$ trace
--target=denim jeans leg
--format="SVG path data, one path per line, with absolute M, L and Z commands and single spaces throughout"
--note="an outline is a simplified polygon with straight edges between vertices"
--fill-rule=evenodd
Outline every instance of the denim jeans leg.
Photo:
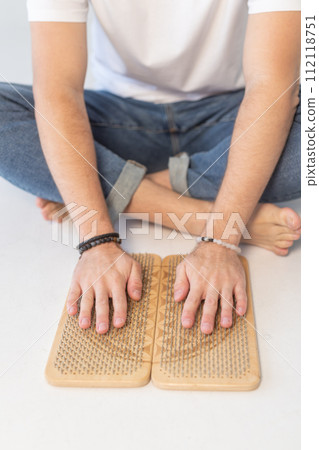
M 261 202 L 277 202 L 288 201 L 293 199 L 300 198 L 301 194 L 301 105 L 299 103 L 290 132 L 283 151 L 271 178 L 262 195 Z
M 62 198 L 52 177 L 44 157 L 41 147 L 34 115 L 34 110 L 11 86 L 5 83 L 0 83 L 0 175 L 7 180 L 18 187 L 34 195 L 53 201 L 62 202 Z M 125 160 L 96 141 L 95 146 L 97 158 L 97 166 L 103 191 L 112 221 L 116 220 L 118 214 L 124 210 L 145 174 L 146 168 L 141 164 L 129 160 Z M 34 104 L 33 100 L 32 87 L 28 86 L 15 84 L 14 86 L 30 104 Z
M 216 198 L 223 179 L 227 164 L 229 149 L 231 141 L 234 124 L 236 117 L 228 121 L 224 118 L 209 129 L 203 131 L 203 140 L 207 146 L 207 137 L 208 133 L 218 133 L 222 130 L 219 142 L 214 146 L 208 150 L 195 152 L 191 155 L 187 155 L 187 147 L 185 154 L 170 158 L 170 177 L 173 189 L 180 193 L 186 195 L 185 190 L 192 197 L 207 200 L 213 200 Z M 277 202 L 286 201 L 300 197 L 300 132 L 301 124 L 300 118 L 301 112 L 299 103 L 286 143 L 278 163 L 260 200 L 262 202 Z M 199 135 L 197 142 L 199 150 L 203 146 Z M 227 111 L 227 117 L 231 118 L 231 112 Z M 229 93 L 229 101 L 231 102 L 232 93 Z M 192 108 L 193 113 L 196 108 L 193 103 Z M 237 115 L 238 105 L 235 105 Z M 213 137 L 216 142 L 216 134 Z M 201 101 L 198 101 L 199 108 Z

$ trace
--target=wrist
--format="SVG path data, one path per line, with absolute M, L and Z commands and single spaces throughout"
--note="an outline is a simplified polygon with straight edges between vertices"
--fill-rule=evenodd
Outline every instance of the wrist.
M 118 233 L 113 232 L 111 233 L 105 233 L 100 235 L 96 235 L 89 239 L 79 243 L 77 247 L 78 251 L 79 249 L 80 257 L 85 252 L 106 243 L 110 245 L 113 243 L 120 244 L 121 240 Z
M 201 237 L 206 237 L 210 238 L 215 239 L 223 243 L 238 246 L 241 240 L 241 233 L 235 228 L 229 229 L 227 222 L 223 222 L 217 225 L 217 223 L 213 227 L 208 223 L 207 227 L 201 232 Z
M 244 221 L 241 216 L 239 212 L 217 212 L 213 211 L 205 227 L 202 231 L 201 236 L 203 237 L 207 237 L 216 239 L 228 244 L 238 246 L 241 240 L 242 236 L 246 237 L 246 233 L 249 237 L 249 234 Z
M 102 234 L 115 232 L 114 231 L 112 224 L 109 218 L 106 218 L 97 216 L 93 216 L 87 220 L 79 226 L 79 241 L 80 243 L 91 238 Z
M 216 259 L 219 261 L 226 259 L 228 260 L 229 258 L 233 259 L 239 257 L 238 253 L 232 250 L 214 243 L 210 243 L 202 242 L 203 243 L 198 243 L 194 251 L 195 253 L 200 255 L 205 258 L 209 258 L 212 257 Z
M 97 257 L 106 255 L 110 255 L 113 259 L 118 253 L 123 253 L 123 251 L 118 243 L 114 242 L 108 242 L 91 248 L 85 251 L 80 255 L 80 259 L 84 259 Z
M 241 254 L 241 250 L 240 247 L 234 244 L 227 242 L 223 241 L 219 239 L 207 237 L 203 237 L 198 237 L 197 239 L 198 245 L 203 246 L 204 244 L 210 246 L 210 245 L 214 245 L 214 251 L 217 251 L 218 248 L 228 250 L 237 254 Z
M 94 252 L 98 253 L 100 252 L 111 251 L 120 249 L 121 250 L 120 244 L 116 242 L 108 242 L 92 247 L 83 253 L 83 255 L 84 255 L 90 252 Z

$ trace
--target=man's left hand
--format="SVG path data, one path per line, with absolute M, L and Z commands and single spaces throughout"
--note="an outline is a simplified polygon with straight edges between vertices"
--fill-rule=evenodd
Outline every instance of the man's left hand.
M 214 328 L 216 314 L 219 299 L 221 303 L 221 326 L 225 328 L 231 327 L 233 309 L 235 309 L 237 314 L 241 316 L 245 314 L 247 306 L 246 281 L 244 269 L 240 260 L 236 253 L 232 250 L 223 247 L 213 243 L 200 243 L 192 253 L 186 256 L 182 262 L 177 266 L 176 273 L 176 278 L 174 288 L 174 297 L 175 301 L 180 302 L 186 298 L 182 314 L 182 325 L 186 328 L 191 328 L 194 324 L 196 312 L 202 300 L 204 300 L 203 313 L 201 323 L 201 331 L 206 334 L 211 334 Z M 235 297 L 235 307 L 233 300 Z

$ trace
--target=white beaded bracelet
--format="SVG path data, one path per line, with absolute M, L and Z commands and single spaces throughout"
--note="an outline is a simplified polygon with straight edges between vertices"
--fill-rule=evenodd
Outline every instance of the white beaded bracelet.
M 219 239 L 210 238 L 208 237 L 198 237 L 197 240 L 197 242 L 212 242 L 225 247 L 234 251 L 239 254 L 240 252 L 241 254 L 241 249 L 237 246 L 236 245 L 225 242 Z

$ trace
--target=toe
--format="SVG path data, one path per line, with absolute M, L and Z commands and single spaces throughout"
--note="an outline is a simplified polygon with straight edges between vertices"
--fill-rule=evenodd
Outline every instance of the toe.
M 36 206 L 42 209 L 48 202 L 48 200 L 38 197 L 36 199 Z
M 293 241 L 291 240 L 281 240 L 276 242 L 276 246 L 282 249 L 289 248 L 293 245 Z
M 301 226 L 301 220 L 299 215 L 293 210 L 290 208 L 286 207 L 281 209 L 280 215 L 282 222 L 283 226 L 285 224 L 289 228 L 293 230 L 299 230 Z
M 273 251 L 275 254 L 280 256 L 284 256 L 288 255 L 288 250 L 287 248 L 283 248 L 275 247 L 273 250 Z
M 47 205 L 41 208 L 41 211 L 42 215 L 45 220 L 49 220 L 50 218 L 49 213 L 50 215 L 51 206 L 52 205 L 48 204 Z
M 52 220 L 54 213 L 56 213 L 59 209 L 59 208 L 58 204 L 51 202 L 50 201 L 42 210 L 42 214 L 45 220 Z
M 295 233 L 291 234 L 293 233 L 283 233 L 278 235 L 277 239 L 281 241 L 295 241 L 300 239 L 300 233 L 293 232 Z

